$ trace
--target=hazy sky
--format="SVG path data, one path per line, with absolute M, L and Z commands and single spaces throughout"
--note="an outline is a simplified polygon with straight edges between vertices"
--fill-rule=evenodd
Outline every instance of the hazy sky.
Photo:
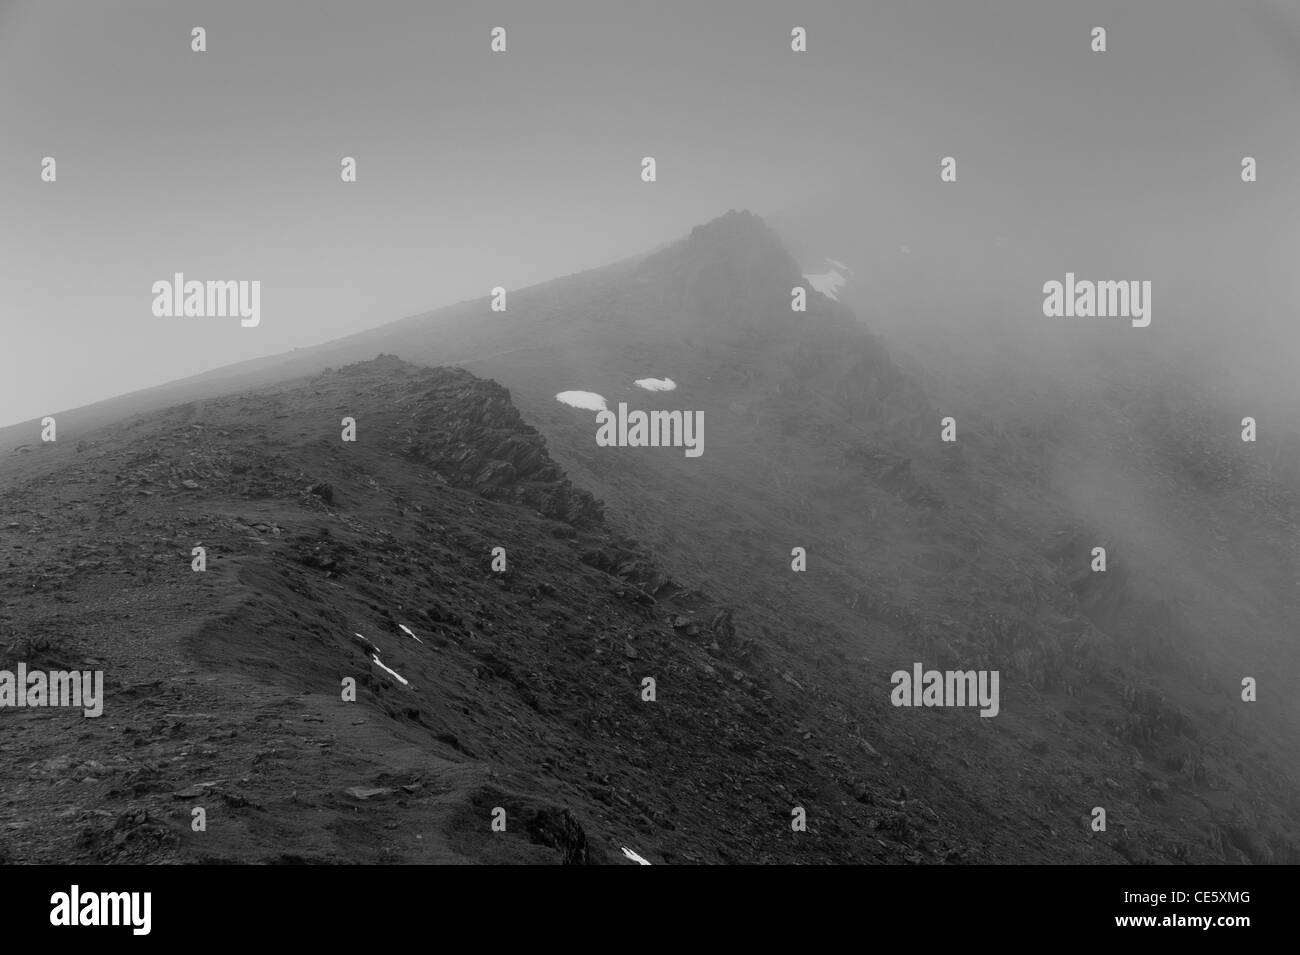
M 934 224 L 936 203 L 953 201 L 969 227 L 1033 237 L 1036 244 L 1081 242 L 1175 262 L 1230 303 L 1243 285 L 1282 327 L 1295 324 L 1300 223 L 1300 22 L 1294 4 L 1266 0 L 1138 2 L 709 2 L 353 2 L 0 0 L 0 426 L 247 358 L 309 345 L 441 305 L 599 265 L 662 243 L 735 206 L 769 214 L 840 208 L 852 228 L 893 237 Z M 194 279 L 260 279 L 262 324 L 153 316 L 151 285 L 179 270 Z M 938 158 L 958 156 L 960 193 L 939 193 Z M 1237 177 L 1241 155 L 1257 156 L 1262 182 L 1245 188 Z M 1110 52 L 1090 54 L 1089 29 L 1107 26 Z M 790 28 L 808 28 L 809 53 L 790 52 Z M 357 157 L 359 183 L 340 182 L 340 158 Z M 640 182 L 640 158 L 657 158 L 658 183 Z M 508 52 L 489 52 L 491 27 L 508 30 Z M 191 27 L 206 27 L 208 52 L 190 52 Z M 40 181 L 41 157 L 57 159 L 58 182 Z

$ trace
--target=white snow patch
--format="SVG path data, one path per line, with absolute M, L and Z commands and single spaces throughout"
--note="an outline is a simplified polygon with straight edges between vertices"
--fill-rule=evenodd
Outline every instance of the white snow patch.
M 409 686 L 409 682 L 399 674 L 381 662 L 377 654 L 372 654 L 372 660 L 375 664 L 388 673 L 405 686 Z
M 627 847 L 622 847 L 622 851 L 626 857 L 642 865 L 650 865 L 652 864 Z
M 423 643 L 423 641 L 417 636 L 406 626 L 402 624 L 398 624 L 399 628 L 418 642 Z
M 838 301 L 837 291 L 847 285 L 847 279 L 837 270 L 833 268 L 829 271 L 824 273 L 804 273 L 804 277 L 808 280 L 815 290 L 829 298 Z
M 668 391 L 675 390 L 677 386 L 673 380 L 665 377 L 661 379 L 653 378 L 645 378 L 635 380 L 634 384 L 648 391 Z
M 607 410 L 606 400 L 599 394 L 586 391 L 566 391 L 555 394 L 556 400 L 573 407 L 595 411 Z
M 853 274 L 853 270 L 843 263 L 829 257 L 824 260 L 836 269 L 841 270 L 850 274 Z

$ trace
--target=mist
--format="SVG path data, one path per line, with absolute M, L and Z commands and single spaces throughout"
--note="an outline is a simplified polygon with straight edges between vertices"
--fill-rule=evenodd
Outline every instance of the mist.
M 1299 83 L 1296 12 L 1280 2 L 1096 4 L 1084 12 L 1019 1 L 976 5 L 808 3 L 799 12 L 814 42 L 807 57 L 784 57 L 789 26 L 780 6 L 669 4 L 653 13 L 628 4 L 495 4 L 490 13 L 386 3 L 383 29 L 354 4 L 320 3 L 307 15 L 288 5 L 204 2 L 48 5 L 15 1 L 0 14 L 0 113 L 4 121 L 0 295 L 8 364 L 0 390 L 3 425 L 249 358 L 318 343 L 438 306 L 604 264 L 664 243 L 733 206 L 765 214 L 794 248 L 837 258 L 856 270 L 850 301 L 872 327 L 911 338 L 942 328 L 941 345 L 974 360 L 985 350 L 1033 352 L 1033 368 L 1051 379 L 1073 368 L 1079 346 L 1179 361 L 1225 387 L 1285 403 L 1296 353 L 1297 184 L 1286 173 L 1300 149 L 1290 111 Z M 1046 322 L 1039 311 L 1042 283 L 1065 274 L 1152 280 L 1158 317 L 1143 333 Z M 257 330 L 156 318 L 149 309 L 151 284 L 183 266 L 196 278 L 261 280 L 267 319 Z M 487 30 L 492 16 L 511 26 L 511 54 L 504 63 L 459 37 Z M 213 41 L 203 57 L 189 53 L 188 30 L 202 20 Z M 652 191 L 636 175 L 645 154 L 656 155 L 662 172 Z M 358 159 L 358 181 L 344 188 L 337 172 L 343 155 Z M 1110 30 L 1107 53 L 1087 49 L 1094 20 Z M 1259 160 L 1259 182 L 1242 184 L 1238 162 L 1247 154 Z M 58 183 L 39 180 L 41 156 L 59 160 Z M 941 157 L 957 159 L 957 182 L 939 183 Z
M 0 4 L 0 512 L 2 663 L 103 661 L 111 726 L 144 727 L 134 746 L 21 724 L 14 763 L 32 769 L 0 830 L 26 833 L 72 779 L 96 789 L 98 836 L 50 830 L 13 857 L 33 861 L 302 861 L 435 862 L 1233 863 L 1299 861 L 1300 708 L 1279 678 L 1300 663 L 1292 632 L 1300 607 L 1299 183 L 1300 9 L 1282 0 L 1050 3 L 1039 0 L 726 2 L 264 3 L 255 0 Z M 237 781 L 215 840 L 117 838 L 128 800 L 175 816 L 176 799 Z M 957 686 L 991 688 L 983 713 L 960 712 Z M 191 722 L 161 730 L 152 688 Z M 1112 835 L 1085 822 L 1103 800 L 1116 815 Z M 918 691 L 891 698 L 889 675 L 902 673 Z M 275 846 L 251 811 L 278 813 Z

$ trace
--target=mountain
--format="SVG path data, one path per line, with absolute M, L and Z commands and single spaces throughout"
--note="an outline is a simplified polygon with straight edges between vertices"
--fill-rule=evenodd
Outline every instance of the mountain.
M 1295 484 L 1288 455 L 1250 457 L 1220 411 L 1188 394 L 1163 406 L 1122 376 L 1091 392 L 1085 415 L 1047 392 L 1041 405 L 1009 400 L 996 381 L 938 381 L 922 361 L 900 360 L 843 304 L 813 290 L 806 313 L 791 312 L 791 288 L 809 281 L 774 231 L 750 213 L 732 212 L 647 255 L 508 294 L 506 312 L 491 312 L 487 296 L 284 357 L 250 362 L 58 417 L 60 440 L 4 462 L 5 509 L 25 528 L 63 520 L 36 552 L 5 554 L 35 593 L 9 628 L 16 636 L 58 633 L 57 592 L 80 620 L 100 596 L 129 652 L 188 712 L 197 689 L 157 672 L 158 660 L 210 692 L 237 690 L 201 706 L 272 752 L 287 731 L 274 700 L 306 699 L 330 754 L 286 735 L 310 774 L 262 757 L 342 829 L 346 798 L 326 795 L 325 779 L 384 791 L 354 837 L 330 844 L 308 823 L 275 822 L 276 844 L 312 846 L 305 858 L 327 858 L 436 809 L 403 787 L 438 793 L 439 835 L 393 858 L 534 858 L 623 860 L 622 847 L 658 861 L 1108 862 L 1296 861 L 1295 707 L 1275 692 L 1243 706 L 1239 680 L 1293 666 Z M 594 392 L 611 407 L 703 413 L 705 451 L 597 445 L 595 412 L 556 400 L 565 391 Z M 892 706 L 891 674 L 923 667 L 1000 672 L 1000 712 Z M 358 664 L 357 632 L 413 690 L 373 670 L 365 729 L 345 729 L 324 687 Z M 121 607 L 122 577 L 85 593 L 110 558 L 139 574 L 161 554 L 172 563 L 170 589 Z M 476 831 L 490 800 L 512 798 L 549 836 L 521 845 Z M 107 482 L 154 467 L 184 486 L 114 504 Z M 181 528 L 231 549 L 223 574 L 191 575 Z M 266 831 L 251 824 L 219 857 L 253 858 Z M 237 762 L 165 781 L 242 780 Z M 487 554 L 498 544 L 514 555 L 513 576 L 493 577 Z M 186 464 L 187 437 L 214 442 L 203 467 Z M 343 416 L 357 418 L 356 447 L 337 441 Z M 1099 542 L 1113 557 L 1105 574 L 1089 568 Z M 656 678 L 658 701 L 639 700 L 641 677 Z M 51 569 L 82 559 L 85 583 Z M 1089 827 L 1098 805 L 1111 820 L 1105 833 Z M 806 810 L 807 832 L 790 831 L 794 808 Z M 437 642 L 437 658 L 396 626 Z M 952 416 L 958 440 L 941 441 L 941 420 Z M 201 608 L 212 618 L 201 635 L 189 633 Z M 644 379 L 672 380 L 672 390 L 646 390 Z M 793 570 L 793 549 L 806 550 L 807 571 Z M 329 484 L 335 504 L 306 489 Z
M 53 445 L 39 450 L 44 475 L 5 486 L 6 666 L 103 669 L 109 684 L 102 718 L 32 709 L 10 717 L 2 747 L 9 764 L 26 767 L 6 788 L 3 811 L 10 861 L 269 862 L 624 861 L 627 844 L 658 862 L 797 857 L 825 862 L 853 858 L 843 824 L 798 846 L 765 840 L 755 819 L 738 826 L 736 808 L 712 801 L 723 790 L 775 791 L 793 777 L 832 787 L 834 779 L 781 742 L 794 713 L 759 673 L 763 649 L 733 630 L 730 611 L 673 582 L 640 547 L 608 527 L 598 501 L 569 483 L 501 386 L 457 369 L 427 369 L 383 357 L 284 386 L 166 410 L 108 430 L 81 448 Z M 330 418 L 336 412 L 355 417 L 359 437 L 344 443 Z M 209 813 L 206 832 L 189 831 L 195 806 Z M 643 673 L 654 673 L 660 697 L 646 702 Z M 206 549 L 206 569 L 192 569 L 192 547 Z M 506 831 L 490 829 L 495 808 L 505 809 Z M 344 700 L 343 680 L 356 681 L 356 703 Z

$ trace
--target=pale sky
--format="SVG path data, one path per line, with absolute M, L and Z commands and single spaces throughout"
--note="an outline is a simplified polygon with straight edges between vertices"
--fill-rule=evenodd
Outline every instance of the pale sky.
M 849 224 L 890 244 L 935 211 L 939 156 L 960 156 L 963 209 L 981 229 L 1103 244 L 1180 262 L 1199 255 L 1223 267 L 1219 291 L 1230 302 L 1236 280 L 1294 326 L 1300 154 L 1300 34 L 1295 6 L 1270 0 L 1134 2 L 705 2 L 263 2 L 259 0 L 0 0 L 0 425 L 51 413 L 244 359 L 305 346 L 457 301 L 603 264 L 671 240 L 732 207 L 782 215 L 829 204 L 852 212 Z M 154 317 L 151 284 L 179 270 L 189 278 L 262 281 L 262 325 Z M 1259 156 L 1261 181 L 1244 201 L 1233 173 L 1242 154 Z M 1092 25 L 1110 30 L 1103 66 L 1087 49 Z M 359 183 L 339 181 L 342 156 L 357 157 Z M 790 52 L 790 28 L 807 27 L 809 52 Z M 489 30 L 506 27 L 508 52 L 491 54 Z M 655 156 L 659 182 L 640 182 L 640 159 Z M 208 52 L 190 52 L 191 27 L 206 27 Z M 57 159 L 58 182 L 40 182 L 41 157 Z

